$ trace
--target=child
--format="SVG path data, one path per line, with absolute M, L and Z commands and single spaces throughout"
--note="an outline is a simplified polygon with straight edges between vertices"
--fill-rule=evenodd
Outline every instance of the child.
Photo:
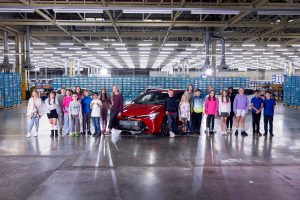
M 248 100 L 247 96 L 244 93 L 244 88 L 242 87 L 240 88 L 239 89 L 239 95 L 238 93 L 235 97 L 234 104 L 234 110 L 236 117 L 236 130 L 235 135 L 238 136 L 239 130 L 239 123 L 241 122 L 242 129 L 241 131 L 241 135 L 244 136 L 248 136 L 248 135 L 245 130 L 245 116 L 248 112 L 249 103 Z
M 31 97 L 28 102 L 27 113 L 28 118 L 29 116 L 29 122 L 28 126 L 27 137 L 30 138 L 31 136 L 31 131 L 35 123 L 35 132 L 34 137 L 36 137 L 38 136 L 39 122 L 40 118 L 42 115 L 41 108 L 42 102 L 37 91 L 38 90 L 33 90 L 31 96 Z
M 168 125 L 170 138 L 174 138 L 175 137 L 175 133 L 177 130 L 176 122 L 178 109 L 178 105 L 175 97 L 173 97 L 174 93 L 175 92 L 171 89 L 169 89 L 168 92 L 168 96 L 169 96 L 165 101 L 164 105 L 166 112 L 166 113 L 168 120 Z
M 100 118 L 101 116 L 102 126 L 102 132 L 105 133 L 107 125 L 108 111 L 112 103 L 111 100 L 107 94 L 106 88 L 105 90 L 104 87 L 101 91 L 100 98 L 100 100 L 102 104 Z
M 188 124 L 189 120 L 190 122 L 190 105 L 188 100 L 188 96 L 184 94 L 183 93 L 180 104 L 179 105 L 179 120 L 182 121 L 183 125 L 183 132 L 185 133 L 187 132 Z
M 205 102 L 205 113 L 207 116 L 207 124 L 206 126 L 209 131 L 209 134 L 214 134 L 214 124 L 215 116 L 217 115 L 218 109 L 218 100 L 215 96 L 215 91 L 213 90 L 211 90 L 208 97 Z
M 265 94 L 265 98 L 266 97 L 263 102 L 264 114 L 264 129 L 265 131 L 264 136 L 267 136 L 268 130 L 268 124 L 269 122 L 269 127 L 270 137 L 272 137 L 274 136 L 273 131 L 273 122 L 274 112 L 276 104 L 276 102 L 272 97 L 271 99 L 271 94 L 268 90 Z
M 260 132 L 260 126 L 261 112 L 263 108 L 263 100 L 259 95 L 259 90 L 255 90 L 255 96 L 251 99 L 252 115 L 252 119 L 253 135 L 258 134 L 256 135 L 261 136 L 262 134 Z
M 84 90 L 84 96 L 81 100 L 82 109 L 83 123 L 83 130 L 82 135 L 86 135 L 86 129 L 88 135 L 91 135 L 90 129 L 91 113 L 92 111 L 90 105 L 93 99 L 90 97 L 89 96 L 89 92 L 88 90 Z
M 59 103 L 55 102 L 57 101 L 56 97 L 56 93 L 53 91 L 51 91 L 48 98 L 45 101 L 45 103 L 47 111 L 47 115 L 49 122 L 49 123 L 51 126 L 51 132 L 50 137 L 54 137 L 54 133 L 55 133 L 55 137 L 58 137 L 57 118 L 58 120 L 57 105 Z
M 201 91 L 202 90 L 198 89 L 195 91 L 195 95 L 192 100 L 191 111 L 192 109 L 192 127 L 196 134 L 200 134 L 201 124 L 203 113 L 205 101 L 204 98 L 201 97 Z
M 233 92 L 233 87 L 229 87 L 227 93 L 231 103 L 231 111 L 228 117 L 227 118 L 226 123 L 227 131 L 230 133 L 232 133 L 233 121 L 234 115 L 235 115 L 233 107 L 234 103 L 235 95 Z
M 71 120 L 71 132 L 72 132 L 71 136 L 79 137 L 80 125 L 80 120 L 82 117 L 82 110 L 81 105 L 76 94 L 73 94 L 72 97 L 72 102 L 70 103 L 69 110 L 69 116 Z
M 219 114 L 221 118 L 221 134 L 225 135 L 227 134 L 226 129 L 226 122 L 227 118 L 230 114 L 231 110 L 231 103 L 226 90 L 223 90 L 221 93 L 221 98 L 219 100 Z
M 101 136 L 100 121 L 100 112 L 102 104 L 100 100 L 98 98 L 98 93 L 94 93 L 93 95 L 93 99 L 90 104 L 90 107 L 92 110 L 91 114 L 93 125 L 95 129 L 95 133 L 93 135 L 94 137 L 98 137 Z
M 69 106 L 72 100 L 72 92 L 71 90 L 67 90 L 66 92 L 66 96 L 64 97 L 62 105 L 62 109 L 64 113 L 64 134 L 69 135 L 69 134 L 71 131 L 71 120 L 69 114 Z

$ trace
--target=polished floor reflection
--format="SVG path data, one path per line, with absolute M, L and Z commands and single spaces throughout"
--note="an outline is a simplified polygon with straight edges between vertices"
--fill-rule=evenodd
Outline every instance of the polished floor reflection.
M 283 108 L 280 104 L 276 111 L 274 127 L 275 138 L 253 137 L 251 131 L 248 137 L 244 138 L 232 135 L 224 136 L 217 134 L 212 138 L 203 134 L 199 136 L 181 136 L 171 139 L 163 137 L 135 136 L 121 136 L 118 132 L 114 131 L 112 136 L 99 138 L 87 137 L 76 138 L 64 137 L 53 139 L 49 138 L 49 129 L 46 118 L 42 119 L 40 132 L 38 138 L 26 139 L 26 124 L 25 109 L 0 111 L 0 200 L 15 199 L 57 200 L 70 199 L 74 200 L 91 199 L 115 199 L 119 200 L 162 199 L 221 199 L 254 200 L 279 199 L 290 200 L 299 199 L 300 193 L 300 125 L 299 120 L 300 110 Z M 247 116 L 247 127 L 250 127 L 251 118 Z M 215 120 L 218 128 L 219 121 Z

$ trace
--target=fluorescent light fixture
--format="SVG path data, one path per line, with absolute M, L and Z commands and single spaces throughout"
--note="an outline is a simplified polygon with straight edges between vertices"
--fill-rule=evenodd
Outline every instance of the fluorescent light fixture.
M 279 49 L 275 49 L 275 51 L 288 51 L 288 49 L 282 48 L 277 48 Z
M 227 15 L 225 14 L 231 15 L 229 14 L 235 15 L 240 13 L 241 12 L 237 10 L 233 10 L 217 9 L 194 9 L 196 10 L 191 10 L 191 14 L 214 14 Z
M 275 58 L 280 58 L 280 56 L 276 55 L 272 55 L 268 57 Z
M 243 49 L 236 48 L 232 48 L 229 50 L 234 51 L 243 51 Z
M 173 48 L 162 48 L 163 51 L 173 51 L 175 49 Z
M 258 11 L 257 14 L 260 15 L 272 15 L 279 16 L 277 15 L 286 16 L 290 16 L 294 15 L 299 16 L 300 14 L 300 12 L 299 11 L 295 11 L 291 10 L 291 11 L 282 10 L 280 11 Z
M 127 44 L 123 43 L 113 43 L 110 45 L 115 46 L 125 46 Z
M 198 49 L 194 48 L 186 48 L 186 51 L 196 51 Z
M 52 10 L 56 13 L 103 13 L 103 9 L 91 8 L 80 9 L 80 8 L 75 9 L 65 8 L 60 8 L 58 9 L 54 9 Z
M 34 13 L 34 9 L 17 8 L 16 8 L 0 8 L 0 13 Z
M 290 45 L 293 47 L 300 47 L 300 44 L 293 44 L 295 45 Z
M 123 9 L 123 13 L 128 14 L 128 13 L 137 14 L 149 13 L 150 15 L 150 13 L 153 14 L 171 14 L 172 12 L 172 10 L 170 9 Z
M 103 41 L 107 42 L 116 41 L 115 39 L 104 38 Z
M 79 54 L 86 54 L 88 52 L 84 51 L 77 51 L 74 53 Z
M 192 43 L 194 44 L 190 44 L 190 46 L 195 47 L 205 46 L 203 45 L 205 44 L 196 43 Z
M 104 50 L 104 48 L 102 47 L 93 47 L 90 49 L 95 50 Z
M 205 74 L 209 76 L 211 76 L 213 74 L 213 70 L 209 68 L 207 70 L 206 68 Z
M 280 47 L 282 45 L 278 44 L 270 44 L 266 46 L 270 47 Z
M 178 44 L 174 43 L 165 43 L 164 46 L 178 46 Z
M 103 21 L 106 19 L 102 18 L 85 18 L 85 21 Z
M 138 53 L 143 54 L 150 54 L 150 52 L 146 51 L 141 51 Z
M 253 44 L 242 44 L 243 47 L 255 47 L 257 45 Z
M 36 45 L 47 45 L 47 43 L 39 42 L 34 42 L 31 44 Z
M 296 58 L 300 56 L 292 55 L 287 57 L 293 58 Z
M 253 49 L 253 51 L 266 51 L 266 49 L 260 48 L 255 48 L 257 49 Z
M 79 47 L 70 47 L 69 50 L 81 50 L 81 48 Z
M 57 48 L 55 47 L 45 47 L 45 50 L 57 50 Z
M 71 46 L 75 44 L 73 43 L 69 43 L 65 42 L 63 43 L 58 43 L 62 46 Z
M 293 55 L 295 53 L 289 52 L 284 52 L 281 54 L 286 55 Z
M 95 43 L 91 42 L 92 43 L 85 43 L 85 45 L 90 46 L 99 46 L 100 44 L 99 43 Z
M 151 49 L 152 48 L 147 48 L 141 47 L 143 48 L 139 48 L 139 50 L 144 51 L 150 51 Z
M 121 47 L 119 48 L 114 48 L 119 51 L 121 50 L 122 51 L 126 51 L 127 49 L 128 48 Z
M 254 53 L 250 52 L 242 52 L 243 55 L 252 55 Z
M 163 51 L 161 52 L 159 53 L 161 54 L 171 54 L 171 52 Z
M 138 46 L 152 46 L 152 44 L 150 43 L 142 43 L 138 44 Z
M 161 22 L 163 20 L 157 19 L 145 19 L 142 21 L 147 22 Z

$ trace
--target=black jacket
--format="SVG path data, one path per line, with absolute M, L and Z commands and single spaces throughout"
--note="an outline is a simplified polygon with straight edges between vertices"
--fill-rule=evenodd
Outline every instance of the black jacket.
M 169 112 L 178 112 L 178 105 L 177 101 L 175 97 L 168 97 L 165 101 L 164 107 L 165 105 L 165 110 Z
M 232 92 L 231 94 L 228 94 L 231 104 L 231 114 L 234 114 L 234 109 L 233 108 L 235 96 Z

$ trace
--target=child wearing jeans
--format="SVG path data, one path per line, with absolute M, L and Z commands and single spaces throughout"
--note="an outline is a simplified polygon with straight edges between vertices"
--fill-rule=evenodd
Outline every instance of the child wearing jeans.
M 82 117 L 82 111 L 81 104 L 78 100 L 78 98 L 76 94 L 73 94 L 72 97 L 72 101 L 69 106 L 69 116 L 71 120 L 71 136 L 79 137 L 80 136 L 79 131 L 80 133 L 80 120 Z
M 221 118 L 220 120 L 221 122 L 221 133 L 222 135 L 226 135 L 227 134 L 226 129 L 226 122 L 227 118 L 230 114 L 231 110 L 231 103 L 226 90 L 224 90 L 221 92 L 221 96 L 219 100 L 219 114 Z
M 41 108 L 42 102 L 39 96 L 39 93 L 35 90 L 33 90 L 31 96 L 31 97 L 29 100 L 27 110 L 27 115 L 29 118 L 29 123 L 28 127 L 27 136 L 29 139 L 31 136 L 31 132 L 34 125 L 35 125 L 35 132 L 34 137 L 36 137 L 38 136 L 39 122 L 40 118 L 42 115 Z
M 264 129 L 265 131 L 264 136 L 267 136 L 268 132 L 268 123 L 269 125 L 270 138 L 274 136 L 273 131 L 273 124 L 274 112 L 276 104 L 276 103 L 275 99 L 271 98 L 271 94 L 268 90 L 265 94 L 265 98 L 266 97 L 263 102 L 264 114 Z
M 188 124 L 188 123 L 190 120 L 190 105 L 188 100 L 188 96 L 184 94 L 183 95 L 181 99 L 181 101 L 179 105 L 179 119 L 183 124 L 183 130 L 181 130 L 185 133 L 187 132 Z
M 71 120 L 69 114 L 69 107 L 72 100 L 72 92 L 71 90 L 67 90 L 66 92 L 66 96 L 64 97 L 62 105 L 62 109 L 64 114 L 64 134 L 68 136 L 71 131 Z
M 214 124 L 215 116 L 217 115 L 218 111 L 218 100 L 215 96 L 215 91 L 213 90 L 212 89 L 209 93 L 209 95 L 206 100 L 205 103 L 205 113 L 207 116 L 207 122 L 206 126 L 209 132 L 209 134 L 213 135 L 214 133 Z
M 168 92 L 168 97 L 165 101 L 164 106 L 165 108 L 168 121 L 168 125 L 170 138 L 174 138 L 175 136 L 175 132 L 177 131 L 176 118 L 177 120 L 178 110 L 178 104 L 175 97 L 174 96 L 174 91 L 171 89 L 169 89 Z
M 98 99 L 98 93 L 94 93 L 93 95 L 93 99 L 90 104 L 90 107 L 92 111 L 91 114 L 91 116 L 94 128 L 95 128 L 95 133 L 93 135 L 94 137 L 98 137 L 101 136 L 100 119 L 100 113 L 102 104 L 101 100 Z

